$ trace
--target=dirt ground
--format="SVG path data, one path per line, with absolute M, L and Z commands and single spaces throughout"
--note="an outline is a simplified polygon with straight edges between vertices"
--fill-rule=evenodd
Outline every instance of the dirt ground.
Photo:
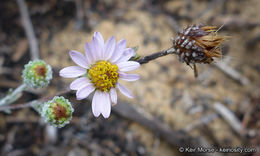
M 177 56 L 169 55 L 150 62 L 141 66 L 136 72 L 141 75 L 141 80 L 134 82 L 121 82 L 134 92 L 135 98 L 130 100 L 119 94 L 119 98 L 145 111 L 175 131 L 186 131 L 190 136 L 203 138 L 213 147 L 247 147 L 254 148 L 260 151 L 260 89 L 260 11 L 260 2 L 256 0 L 172 0 L 151 0 L 105 0 L 56 0 L 38 1 L 26 0 L 35 33 L 39 43 L 40 57 L 52 66 L 54 70 L 54 78 L 48 88 L 37 90 L 29 90 L 15 103 L 24 103 L 48 95 L 54 95 L 70 83 L 73 79 L 65 79 L 58 76 L 58 71 L 62 68 L 73 64 L 69 57 L 69 50 L 76 50 L 84 53 L 84 44 L 90 41 L 95 31 L 100 31 L 106 41 L 110 36 L 115 36 L 117 41 L 123 38 L 127 39 L 127 47 L 133 47 L 138 46 L 138 54 L 144 56 L 172 47 L 171 36 L 176 37 L 177 31 L 189 25 L 199 23 L 221 27 L 217 34 L 229 37 L 222 46 L 223 58 L 211 65 L 203 64 L 198 65 L 199 77 L 195 79 L 192 68 L 179 62 Z M 59 129 L 54 129 L 47 126 L 33 109 L 26 108 L 13 111 L 9 114 L 0 112 L 0 156 L 54 155 L 82 156 L 87 155 L 143 155 L 164 156 L 181 155 L 177 147 L 172 146 L 169 142 L 142 125 L 121 116 L 113 111 L 110 119 L 94 118 L 91 111 L 91 105 L 87 100 L 77 101 L 73 92 L 65 96 L 74 104 L 75 111 L 71 124 Z M 23 67 L 30 59 L 29 44 L 21 22 L 20 13 L 16 1 L 3 0 L 0 5 L 0 98 L 7 93 L 9 88 L 16 88 L 22 81 L 21 74 Z M 215 109 L 216 103 L 220 103 L 232 113 L 238 120 L 242 127 L 240 131 L 236 131 L 232 122 L 228 122 L 223 115 Z M 214 118 L 206 123 L 193 127 L 193 125 L 201 121 L 206 117 L 217 114 Z M 225 72 L 228 67 L 240 75 L 238 79 Z M 54 130 L 55 137 L 50 136 L 48 130 Z M 212 153 L 222 155 L 234 155 L 234 153 Z M 225 64 L 224 69 L 220 69 L 218 64 Z M 260 153 L 247 153 L 246 155 L 257 155 Z

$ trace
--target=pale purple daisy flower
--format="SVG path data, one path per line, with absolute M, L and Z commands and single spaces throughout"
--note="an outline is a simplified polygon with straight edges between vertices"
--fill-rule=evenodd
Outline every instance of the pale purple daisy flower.
M 95 117 L 97 117 L 101 114 L 107 119 L 110 115 L 111 109 L 111 105 L 117 104 L 117 95 L 116 88 L 118 88 L 121 93 L 130 98 L 134 97 L 131 91 L 118 82 L 119 78 L 123 80 L 130 81 L 135 81 L 139 79 L 139 75 L 135 74 L 126 74 L 125 72 L 137 69 L 141 65 L 137 62 L 128 60 L 136 54 L 132 48 L 126 48 L 126 40 L 124 39 L 120 40 L 117 44 L 114 37 L 109 38 L 105 44 L 103 37 L 99 32 L 95 32 L 91 43 L 86 43 L 85 50 L 85 56 L 79 52 L 73 50 L 69 52 L 71 59 L 79 66 L 72 66 L 64 68 L 60 71 L 60 76 L 68 78 L 74 78 L 79 77 L 70 84 L 70 88 L 73 90 L 77 90 L 76 95 L 77 99 L 81 100 L 88 97 L 90 93 L 95 92 L 92 101 L 92 110 Z

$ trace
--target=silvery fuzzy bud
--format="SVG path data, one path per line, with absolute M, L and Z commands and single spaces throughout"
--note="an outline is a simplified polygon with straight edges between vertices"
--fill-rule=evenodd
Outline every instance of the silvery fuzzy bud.
M 72 114 L 74 110 L 71 105 L 71 104 L 68 100 L 61 96 L 55 96 L 53 99 L 47 102 L 45 102 L 40 110 L 41 110 L 41 115 L 45 120 L 48 123 L 54 126 L 59 128 L 63 127 L 70 122 L 71 118 L 72 118 Z
M 42 88 L 48 85 L 50 81 L 52 78 L 52 71 L 51 66 L 45 63 L 44 61 L 40 60 L 34 60 L 36 61 L 31 61 L 27 64 L 24 67 L 24 69 L 22 75 L 24 83 L 28 86 L 34 88 Z

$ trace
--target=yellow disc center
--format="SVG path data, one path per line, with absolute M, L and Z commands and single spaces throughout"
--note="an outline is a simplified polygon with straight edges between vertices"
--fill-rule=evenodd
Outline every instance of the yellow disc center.
M 118 69 L 117 65 L 112 65 L 110 62 L 106 61 L 99 61 L 92 65 L 91 67 L 88 71 L 88 76 L 96 88 L 96 89 L 107 92 L 110 91 L 111 88 L 114 88 L 118 79 Z

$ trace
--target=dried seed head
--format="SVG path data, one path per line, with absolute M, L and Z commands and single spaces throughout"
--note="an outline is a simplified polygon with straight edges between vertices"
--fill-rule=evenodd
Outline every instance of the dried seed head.
M 214 60 L 214 58 L 220 58 L 222 55 L 220 50 L 220 46 L 224 40 L 226 38 L 225 37 L 217 35 L 216 31 L 218 27 L 214 26 L 205 26 L 201 24 L 197 24 L 188 27 L 183 30 L 183 32 L 178 33 L 178 36 L 177 36 L 175 41 L 173 41 L 174 46 L 174 49 L 178 49 L 176 53 L 179 57 L 180 62 L 184 62 L 188 65 L 197 63 L 212 63 Z

